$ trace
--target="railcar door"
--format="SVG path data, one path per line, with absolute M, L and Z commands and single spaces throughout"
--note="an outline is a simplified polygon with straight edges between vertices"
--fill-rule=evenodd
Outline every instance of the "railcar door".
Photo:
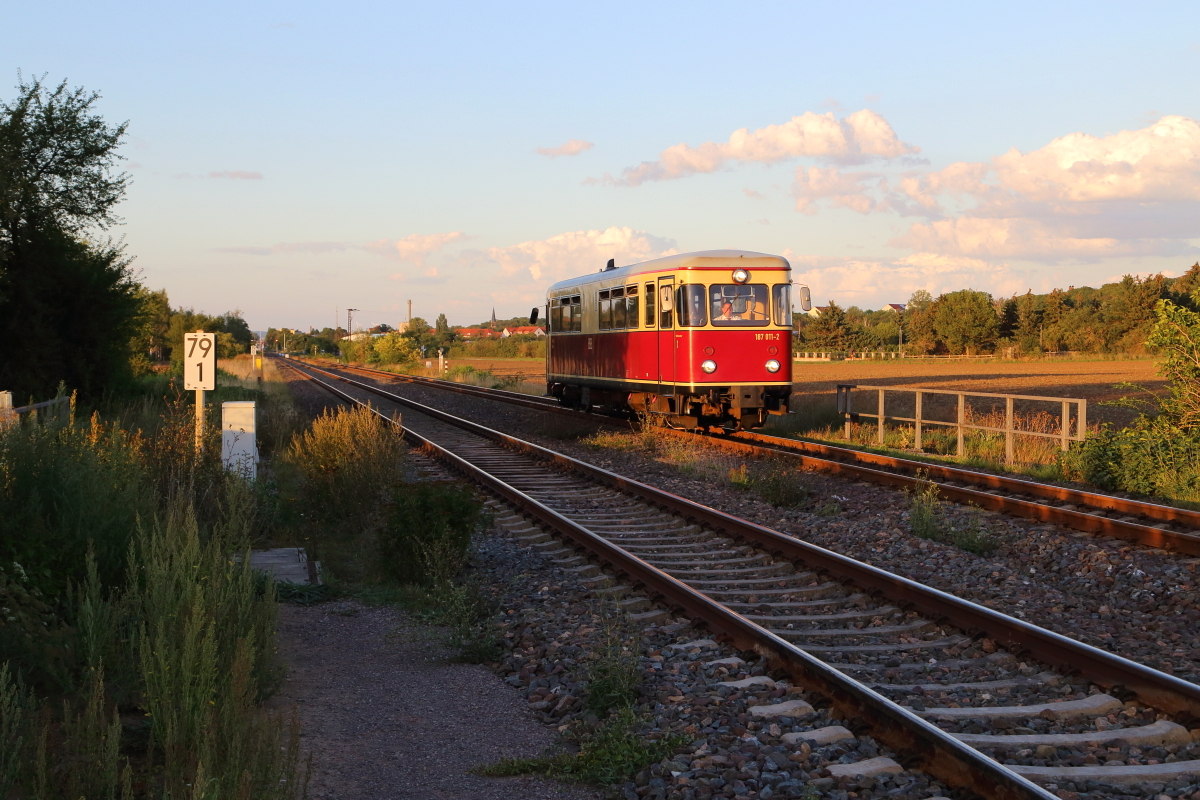
M 671 393 L 675 379 L 675 364 L 676 346 L 675 342 L 674 277 L 659 277 L 657 287 L 657 295 L 654 301 L 658 309 L 658 378 L 660 394 Z

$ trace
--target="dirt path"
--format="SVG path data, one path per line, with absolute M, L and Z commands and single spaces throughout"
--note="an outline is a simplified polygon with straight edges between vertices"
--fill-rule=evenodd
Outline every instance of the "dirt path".
M 281 606 L 277 640 L 289 673 L 272 706 L 299 708 L 304 751 L 314 754 L 309 796 L 315 800 L 401 799 L 440 800 L 593 800 L 599 796 L 589 788 L 530 778 L 492 779 L 466 773 L 473 766 L 507 757 L 535 757 L 552 742 L 553 730 L 533 719 L 522 696 L 485 667 L 453 663 L 431 629 L 410 623 L 399 610 L 383 607 L 369 607 L 356 602 L 333 602 L 311 607 Z

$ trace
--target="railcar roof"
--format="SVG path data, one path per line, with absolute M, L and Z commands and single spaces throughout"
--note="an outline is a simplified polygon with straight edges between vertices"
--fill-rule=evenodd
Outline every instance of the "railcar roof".
M 708 262 L 727 262 L 731 260 L 742 260 L 751 262 L 751 266 L 759 268 L 790 269 L 788 261 L 781 256 L 742 250 L 710 250 L 672 255 L 644 262 L 627 265 L 611 270 L 603 270 L 558 282 L 549 287 L 550 292 L 599 281 L 667 270 L 723 266 L 722 264 Z

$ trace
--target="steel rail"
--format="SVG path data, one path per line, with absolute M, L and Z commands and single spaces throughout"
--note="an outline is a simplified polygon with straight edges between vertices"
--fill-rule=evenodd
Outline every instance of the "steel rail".
M 911 609 L 935 621 L 957 627 L 974 636 L 986 636 L 1018 654 L 1027 654 L 1065 672 L 1076 673 L 1108 689 L 1137 696 L 1143 703 L 1170 712 L 1188 723 L 1200 718 L 1200 686 L 956 596 L 753 523 L 475 423 L 429 407 L 374 386 L 310 367 L 335 379 L 353 385 L 440 420 L 583 475 L 719 531 L 756 544 L 779 557 L 801 563 L 883 597 L 907 610 Z
M 986 797 L 1004 800 L 1053 800 L 1054 795 L 873 690 L 630 553 L 450 451 L 407 428 L 402 428 L 404 436 L 467 476 L 514 504 L 521 512 L 563 536 L 607 566 L 627 576 L 631 581 L 704 625 L 743 651 L 753 651 L 766 659 L 770 667 L 783 670 L 808 689 L 825 696 L 842 717 L 860 719 L 870 727 L 872 736 L 897 752 L 906 763 L 917 766 L 937 779 Z M 355 381 L 306 365 L 310 369 L 352 384 L 498 443 L 527 445 L 530 453 L 558 455 L 533 445 Z M 363 402 L 317 380 L 334 394 L 362 406 Z M 377 409 L 373 409 L 382 419 L 389 419 Z
M 813 470 L 902 489 L 912 489 L 932 484 L 942 499 L 1091 533 L 1129 540 L 1140 545 L 1200 557 L 1200 534 L 1167 530 L 1149 525 L 1050 505 L 1018 497 L 997 495 L 990 492 L 940 483 L 936 479 L 973 484 L 987 488 L 1169 522 L 1181 523 L 1200 529 L 1199 512 L 973 471 L 839 447 L 745 431 L 710 436 L 707 440 L 733 453 L 760 456 L 767 452 L 784 454 L 798 459 L 802 466 Z M 349 368 L 388 376 L 399 380 L 577 417 L 581 413 L 501 390 L 468 387 L 418 376 L 406 376 L 360 367 Z M 691 436 L 695 434 L 664 428 L 668 435 Z M 884 467 L 902 472 L 890 472 L 872 467 Z M 923 471 L 928 478 L 916 476 Z

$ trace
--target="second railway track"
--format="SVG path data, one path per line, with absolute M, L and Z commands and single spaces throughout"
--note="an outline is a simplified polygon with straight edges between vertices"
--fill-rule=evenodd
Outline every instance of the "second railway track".
M 630 589 L 680 609 L 743 649 L 764 655 L 808 691 L 825 696 L 846 719 L 854 719 L 905 759 L 947 782 L 987 797 L 1053 797 L 1017 774 L 1046 783 L 1190 785 L 1200 772 L 1191 729 L 1200 715 L 1200 687 L 903 578 L 404 399 L 373 386 L 332 375 L 344 388 L 329 387 L 348 399 L 369 393 L 405 408 L 405 429 L 451 465 L 501 497 L 519 514 L 565 538 L 566 546 L 543 541 L 544 548 L 577 549 L 617 573 Z M 757 712 L 796 721 L 804 718 L 803 704 Z M 798 725 L 782 739 L 803 742 L 806 732 Z M 596 574 L 596 587 L 614 579 Z M 1034 752 L 1039 764 L 1022 763 Z M 537 460 L 517 463 L 518 454 Z
M 924 483 L 933 484 L 942 499 L 1100 535 L 1124 539 L 1148 547 L 1200 558 L 1200 512 L 1122 497 L 1005 476 L 748 431 L 706 437 L 716 447 L 744 455 L 782 454 L 796 459 L 803 468 L 896 488 L 910 489 Z M 555 401 L 507 391 L 491 389 L 355 366 L 337 367 L 336 371 L 355 372 L 391 380 L 410 382 L 549 412 L 577 416 L 583 413 L 560 408 Z M 675 436 L 695 435 L 674 430 Z

